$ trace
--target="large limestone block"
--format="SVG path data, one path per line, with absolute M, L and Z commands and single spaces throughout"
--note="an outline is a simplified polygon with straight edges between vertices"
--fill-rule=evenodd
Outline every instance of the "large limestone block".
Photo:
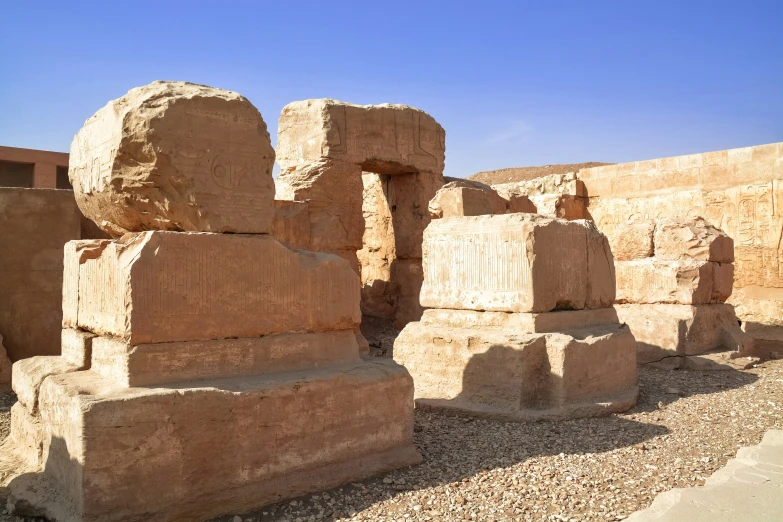
M 345 162 L 330 160 L 325 160 L 297 166 L 293 169 L 281 172 L 275 181 L 278 199 L 307 202 L 308 207 L 311 250 L 333 252 L 337 250 L 358 250 L 362 248 L 362 237 L 365 229 L 362 213 L 363 188 L 361 167 Z
M 722 263 L 732 263 L 734 259 L 734 241 L 726 233 L 710 224 L 702 218 L 693 219 L 659 219 L 656 224 L 654 241 L 655 245 L 655 256 L 660 259 L 667 260 L 676 260 L 689 258 Z
M 251 337 L 288 332 L 315 332 L 358 328 L 360 321 L 358 276 L 344 260 L 332 255 L 291 249 L 268 235 L 242 235 L 164 232 L 158 231 L 125 235 L 116 241 L 89 243 L 88 254 L 81 256 L 78 272 L 65 278 L 77 278 L 78 296 L 76 325 L 80 328 L 100 335 L 117 337 L 131 344 Z
M 611 249 L 616 261 L 621 261 L 639 259 L 645 259 L 654 255 L 653 237 L 655 230 L 655 223 L 652 221 L 641 221 L 624 223 L 617 226 L 610 238 Z
M 36 356 L 19 361 L 13 365 L 12 373 L 13 389 L 17 396 L 19 402 L 32 414 L 36 414 L 38 410 L 39 391 L 42 384 L 50 376 L 77 371 L 81 369 L 78 365 L 74 364 L 59 356 Z
M 514 329 L 490 328 L 453 328 L 415 322 L 407 325 L 394 342 L 394 359 L 408 368 L 414 380 L 416 405 L 456 410 L 478 415 L 515 420 L 602 415 L 627 409 L 635 403 L 637 392 L 636 350 L 633 336 L 628 328 L 615 323 L 558 333 L 526 334 Z
M 695 355 L 722 348 L 744 354 L 752 351 L 752 339 L 741 331 L 733 307 L 727 303 L 690 306 L 685 304 L 625 304 L 616 306 L 619 319 L 630 326 L 636 340 L 638 353 L 638 362 L 642 364 L 658 361 L 666 357 Z
M 393 174 L 423 172 L 442 173 L 445 161 L 445 131 L 432 117 L 423 111 L 409 106 L 389 104 L 361 106 L 329 99 L 312 99 L 290 103 L 284 107 L 279 120 L 277 154 L 277 159 L 283 171 L 295 166 L 328 158 L 359 165 L 366 171 L 381 174 Z
M 62 358 L 66 361 L 82 369 L 86 369 L 90 368 L 92 357 L 92 349 L 93 341 L 96 335 L 90 332 L 69 328 L 63 328 L 61 336 Z
M 606 239 L 590 222 L 557 220 L 533 214 L 510 214 L 497 216 L 447 218 L 432 221 L 424 235 L 424 282 L 421 293 L 421 304 L 426 308 L 443 308 L 514 312 L 545 312 L 558 309 L 600 308 L 610 306 L 615 296 L 613 259 Z
M 359 349 L 355 332 L 350 329 L 331 332 L 305 333 L 289 333 L 249 338 L 143 344 L 132 346 L 114 339 L 102 337 L 95 338 L 92 362 L 92 370 L 119 385 L 128 387 L 151 386 L 183 382 L 230 377 L 299 371 L 348 363 L 354 363 L 360 360 Z
M 467 186 L 460 186 L 460 182 L 449 182 L 439 189 L 434 198 L 429 202 L 428 209 L 431 217 L 436 218 L 464 216 L 472 216 L 505 214 L 507 210 L 507 202 L 488 186 L 483 187 Z
M 19 456 L 26 465 L 34 468 L 42 464 L 43 433 L 40 421 L 38 415 L 30 412 L 21 402 L 18 402 L 11 407 L 11 428 L 9 436 L 2 447 L 3 451 L 12 452 Z
M 116 237 L 128 232 L 163 230 L 257 233 L 270 233 L 274 214 L 274 187 L 272 172 L 275 156 L 264 120 L 256 108 L 244 97 L 234 92 L 183 82 L 158 81 L 130 90 L 125 96 L 110 102 L 89 119 L 75 137 L 71 146 L 69 175 L 79 208 L 103 230 Z
M 63 247 L 68 241 L 80 239 L 80 215 L 70 190 L 0 188 L 0 331 L 9 358 L 13 361 L 38 355 L 58 355 L 60 351 L 60 332 L 62 319 L 63 271 Z
M 173 520 L 203 520 L 224 514 L 248 512 L 273 502 L 331 488 L 422 461 L 413 443 L 413 382 L 405 369 L 391 361 L 363 361 L 327 369 L 226 379 L 158 388 L 120 388 L 89 370 L 47 380 L 41 392 L 41 421 L 45 434 L 43 452 L 44 467 L 38 473 L 20 476 L 9 484 L 9 504 L 57 520 L 80 520 L 86 522 L 161 522 Z
M 677 261 L 661 261 L 654 257 L 642 260 L 622 261 L 616 262 L 617 292 L 617 303 L 643 303 L 702 304 L 725 301 L 731 291 L 729 274 L 731 265 L 689 259 Z
M 280 241 L 284 242 L 295 248 L 309 250 L 310 246 L 310 219 L 308 203 L 303 201 L 275 200 L 275 216 L 273 230 L 273 236 Z

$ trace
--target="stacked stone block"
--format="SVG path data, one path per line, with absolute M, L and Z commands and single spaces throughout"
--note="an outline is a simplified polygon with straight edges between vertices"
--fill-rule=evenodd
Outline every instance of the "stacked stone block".
M 612 306 L 615 295 L 615 274 L 608 240 L 588 221 L 568 221 L 531 214 L 510 214 L 489 216 L 446 218 L 432 221 L 424 235 L 424 281 L 420 302 L 426 309 L 421 321 L 408 324 L 394 343 L 394 359 L 407 367 L 414 377 L 416 405 L 448 409 L 513 420 L 601 415 L 624 410 L 635 404 L 637 393 L 636 353 L 634 337 L 628 327 L 621 325 Z
M 630 326 L 637 340 L 639 363 L 648 363 L 675 356 L 690 356 L 721 348 L 735 350 L 739 356 L 752 353 L 752 340 L 740 330 L 733 306 L 724 302 L 731 296 L 734 273 L 734 244 L 730 237 L 701 218 L 685 219 L 663 219 L 634 221 L 617 226 L 612 237 L 612 248 L 616 258 L 618 316 Z
M 9 482 L 9 505 L 16 513 L 39 514 L 52 520 L 109 521 L 201 520 L 228 513 L 244 512 L 286 498 L 334 486 L 421 461 L 413 444 L 412 379 L 405 369 L 392 361 L 362 359 L 354 332 L 360 322 L 358 277 L 346 261 L 335 255 L 296 250 L 264 233 L 272 228 L 271 174 L 262 164 L 249 168 L 250 159 L 267 158 L 271 150 L 263 119 L 249 102 L 235 93 L 183 83 L 157 82 L 110 104 L 130 107 L 122 120 L 113 120 L 115 111 L 98 111 L 73 142 L 84 159 L 96 154 L 97 162 L 76 162 L 71 176 L 81 204 L 106 230 L 126 232 L 116 240 L 71 241 L 65 247 L 62 348 L 61 357 L 34 357 L 14 365 L 14 388 L 20 399 L 12 410 L 12 433 L 6 448 L 29 468 Z M 194 190 L 175 196 L 167 191 L 176 184 Z M 245 190 L 257 191 L 253 207 L 242 194 Z M 84 169 L 84 164 L 101 164 L 101 170 Z M 229 229 L 248 233 L 224 234 L 213 231 Z M 203 118 L 215 123 L 212 136 Z M 106 152 L 107 141 L 118 147 Z

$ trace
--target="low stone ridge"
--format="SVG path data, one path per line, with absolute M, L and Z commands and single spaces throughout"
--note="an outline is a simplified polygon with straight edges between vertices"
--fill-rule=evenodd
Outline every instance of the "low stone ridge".
M 79 207 L 85 215 L 114 237 L 130 232 L 158 230 L 253 233 L 270 233 L 274 214 L 274 187 L 272 172 L 275 156 L 265 122 L 256 108 L 244 97 L 234 92 L 183 82 L 158 81 L 130 90 L 125 96 L 110 102 L 88 119 L 71 144 L 69 175 Z
M 585 163 L 571 164 L 556 164 L 540 166 L 507 168 L 488 171 L 483 171 L 472 175 L 468 179 L 492 185 L 532 180 L 550 175 L 559 174 L 575 173 L 584 168 L 588 168 L 609 165 L 614 163 L 590 162 Z

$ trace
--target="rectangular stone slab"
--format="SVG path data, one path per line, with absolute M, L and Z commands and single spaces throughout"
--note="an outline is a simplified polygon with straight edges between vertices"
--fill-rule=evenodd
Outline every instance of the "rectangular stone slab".
M 44 431 L 43 472 L 12 481 L 10 506 L 25 503 L 51 519 L 90 522 L 204 520 L 223 514 L 247 512 L 280 500 L 337 486 L 400 467 L 416 464 L 422 460 L 413 444 L 412 379 L 405 369 L 392 361 L 362 361 L 330 369 L 228 379 L 160 388 L 120 388 L 90 370 L 47 380 L 41 395 L 41 421 Z M 36 490 L 50 493 L 39 496 L 29 493 Z
M 711 302 L 723 302 L 730 294 L 732 289 L 725 286 L 731 282 L 729 273 L 731 265 L 695 260 L 663 261 L 656 258 L 649 258 L 641 260 L 618 261 L 615 266 L 617 281 L 617 303 L 660 303 L 683 304 L 707 304 Z M 719 273 L 718 284 L 716 284 L 715 272 Z
M 454 328 L 414 322 L 406 325 L 394 344 L 394 359 L 408 369 L 414 379 L 416 405 L 463 411 L 470 414 L 514 420 L 592 416 L 628 409 L 635 403 L 637 391 L 636 349 L 633 336 L 627 327 L 616 324 L 577 329 L 561 333 L 524 334 L 513 328 Z
M 510 214 L 491 216 L 445 218 L 432 221 L 424 233 L 424 282 L 421 293 L 421 303 L 423 307 L 511 312 L 546 312 L 558 309 L 602 308 L 610 306 L 615 296 L 615 287 L 613 261 L 607 239 L 588 221 L 565 221 L 532 214 Z
M 537 314 L 529 313 L 490 312 L 466 310 L 434 309 L 425 310 L 420 321 L 426 325 L 451 327 L 456 328 L 495 328 L 514 329 L 521 333 L 545 333 L 618 323 L 618 316 L 614 308 L 601 308 L 589 310 L 568 310 L 549 312 Z
M 658 361 L 666 357 L 677 356 L 694 355 L 721 348 L 729 350 L 751 351 L 752 338 L 741 331 L 732 305 L 721 303 L 691 306 L 683 304 L 627 304 L 615 306 L 620 320 L 629 325 L 636 339 L 638 362 L 642 364 Z M 742 345 L 737 345 L 738 339 Z
M 78 279 L 78 327 L 100 335 L 116 337 L 133 345 L 137 344 L 259 336 L 285 332 L 315 332 L 358 328 L 360 321 L 359 301 L 360 281 L 347 262 L 333 255 L 291 249 L 268 235 L 253 235 L 168 232 L 156 231 L 125 235 L 119 240 L 97 243 L 89 255 L 81 255 L 77 274 L 69 275 Z
M 94 340 L 92 370 L 119 385 L 129 387 L 162 385 L 172 383 L 248 375 L 257 375 L 319 368 L 360 361 L 360 357 L 355 332 L 350 329 L 330 332 L 306 333 L 290 333 L 251 338 L 132 345 L 111 338 L 99 337 Z

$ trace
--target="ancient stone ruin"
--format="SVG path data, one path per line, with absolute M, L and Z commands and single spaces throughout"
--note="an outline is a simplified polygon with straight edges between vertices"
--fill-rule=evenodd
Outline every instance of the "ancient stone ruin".
M 310 236 L 299 241 L 308 244 L 310 250 L 334 253 L 348 260 L 361 276 L 363 312 L 369 315 L 395 319 L 398 325 L 420 318 L 422 310 L 417 299 L 422 282 L 421 253 L 422 234 L 430 219 L 426 206 L 444 182 L 442 174 L 445 160 L 445 131 L 429 114 L 411 107 L 391 104 L 360 106 L 328 99 L 317 99 L 291 103 L 283 109 L 279 121 L 277 157 L 281 172 L 276 181 L 277 199 L 307 202 L 309 228 L 298 227 L 299 232 Z
M 615 298 L 615 278 L 613 260 L 607 239 L 588 221 L 568 221 L 531 214 L 511 214 L 474 217 L 456 217 L 433 220 L 424 233 L 424 281 L 420 302 L 426 309 L 420 322 L 408 323 L 394 345 L 394 359 L 407 367 L 414 377 L 417 406 L 450 409 L 513 420 L 600 415 L 628 409 L 636 402 L 637 392 L 636 343 L 629 327 L 620 324 L 612 304 Z
M 617 309 L 620 320 L 629 325 L 637 341 L 639 363 L 649 363 L 676 356 L 681 357 L 674 364 L 687 364 L 687 357 L 722 348 L 743 356 L 753 353 L 753 339 L 740 329 L 733 306 L 725 302 L 731 296 L 734 273 L 734 244 L 730 237 L 701 218 L 689 219 L 664 219 L 629 222 L 616 227 L 612 239 L 617 279 Z
M 413 442 L 412 380 L 406 369 L 390 360 L 362 359 L 354 332 L 361 318 L 359 278 L 347 261 L 337 256 L 293 249 L 270 236 L 274 213 L 270 169 L 273 156 L 263 118 L 247 100 L 235 93 L 178 82 L 159 82 L 134 90 L 96 114 L 74 140 L 72 179 L 82 209 L 111 233 L 126 232 L 116 240 L 72 241 L 66 245 L 63 306 L 62 357 L 32 357 L 14 365 L 13 385 L 20 401 L 12 407 L 12 432 L 2 451 L 19 459 L 18 475 L 9 482 L 9 507 L 18 514 L 39 514 L 54 520 L 111 521 L 200 520 L 226 513 L 244 512 L 286 498 L 328 488 L 421 461 Z

